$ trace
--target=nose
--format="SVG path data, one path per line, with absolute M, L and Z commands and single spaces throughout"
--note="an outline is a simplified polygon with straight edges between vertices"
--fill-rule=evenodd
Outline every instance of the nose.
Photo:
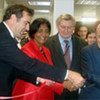
M 64 31 L 67 32 L 70 30 L 67 28 L 66 27 Z
M 46 34 L 45 30 L 44 32 L 43 30 L 42 35 L 45 36 Z
M 26 25 L 26 30 L 29 31 L 29 24 Z

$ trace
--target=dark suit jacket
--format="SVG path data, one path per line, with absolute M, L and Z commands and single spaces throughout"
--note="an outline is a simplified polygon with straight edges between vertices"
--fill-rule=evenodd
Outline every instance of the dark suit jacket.
M 86 86 L 85 88 L 82 88 L 80 96 L 80 99 L 78 100 L 94 100 L 95 97 L 95 100 L 99 100 L 100 98 L 100 48 L 98 48 L 97 44 L 93 44 L 93 45 L 88 46 L 83 49 L 82 52 L 82 60 L 81 62 L 82 66 L 81 66 L 83 73 L 84 77 L 87 79 Z
M 23 52 L 19 50 L 17 46 L 15 41 L 14 40 L 11 36 L 8 30 L 3 23 L 0 23 L 0 95 L 3 96 L 11 95 L 12 86 L 13 82 L 16 78 L 19 78 L 24 79 L 33 83 L 35 83 L 35 79 L 38 75 L 39 76 L 51 79 L 57 81 L 62 82 L 64 79 L 66 72 L 65 70 L 57 69 L 55 68 L 57 67 L 52 67 L 47 64 L 41 62 L 35 59 L 33 59 L 24 54 Z M 63 72 L 63 76 L 62 74 Z
M 50 50 L 51 54 L 54 65 L 58 67 L 58 68 L 62 68 L 62 69 L 66 68 L 67 70 L 67 66 L 64 58 L 62 49 L 59 41 L 58 35 L 59 34 L 55 35 L 49 38 L 47 42 L 46 41 L 46 45 Z M 70 69 L 74 71 L 81 72 L 80 65 L 80 58 L 81 50 L 86 44 L 84 41 L 79 38 L 75 36 L 72 36 L 73 53 L 72 57 L 71 68 Z M 65 96 L 67 95 L 70 95 L 71 93 L 72 92 L 65 92 L 67 93 L 64 92 L 62 98 L 61 99 L 65 98 L 66 100 Z M 71 98 L 72 96 L 72 95 L 70 96 Z M 63 90 L 65 91 L 67 90 Z M 73 94 L 73 91 L 72 93 Z

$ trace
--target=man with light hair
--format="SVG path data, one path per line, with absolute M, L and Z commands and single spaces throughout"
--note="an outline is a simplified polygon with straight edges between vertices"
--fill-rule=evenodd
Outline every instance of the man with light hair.
M 73 34 L 75 27 L 76 23 L 75 20 L 72 15 L 68 14 L 63 14 L 59 16 L 56 22 L 57 27 L 58 31 L 59 32 L 55 35 L 50 37 L 46 43 L 46 45 L 49 49 L 51 52 L 52 59 L 55 66 L 56 66 L 60 69 L 61 67 L 61 69 L 72 70 L 75 72 L 80 74 L 81 73 L 80 64 L 80 57 L 81 49 L 87 44 L 79 38 L 73 35 Z M 71 82 L 73 81 L 67 80 L 68 83 L 67 84 L 68 88 L 75 87 L 76 87 L 76 89 L 75 91 L 70 91 L 65 89 L 62 94 L 61 96 L 57 95 L 55 97 L 56 99 L 54 100 L 77 100 L 78 96 L 78 88 L 82 86 L 82 84 L 78 86 L 78 85 L 76 86 L 76 83 Z M 66 59 L 66 55 L 68 55 L 68 53 L 67 54 L 65 48 L 66 44 L 65 41 L 68 41 L 68 47 L 70 48 L 67 48 L 67 53 L 68 51 L 69 53 L 69 59 Z M 70 62 L 67 61 L 69 60 Z

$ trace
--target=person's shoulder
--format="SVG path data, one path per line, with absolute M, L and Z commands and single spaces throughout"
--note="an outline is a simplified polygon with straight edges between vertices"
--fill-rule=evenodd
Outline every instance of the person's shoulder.
M 95 49 L 96 45 L 95 42 L 94 44 L 88 45 L 83 48 L 83 51 L 93 51 Z
M 53 35 L 49 37 L 45 44 L 46 46 L 51 45 L 57 40 L 57 35 Z
M 48 48 L 44 45 L 43 48 L 44 50 L 50 52 Z
M 3 22 L 0 22 L 0 32 L 4 32 L 5 26 Z
M 55 40 L 56 37 L 57 39 L 57 34 L 53 35 L 48 38 L 48 41 Z
M 87 46 L 88 45 L 86 41 L 77 36 L 73 35 L 72 37 L 76 42 L 82 46 Z
M 77 40 L 83 42 L 85 42 L 83 39 L 78 36 L 74 35 L 72 37 Z
M 28 42 L 23 45 L 21 49 L 26 49 L 30 47 L 31 45 L 31 40 L 28 41 Z

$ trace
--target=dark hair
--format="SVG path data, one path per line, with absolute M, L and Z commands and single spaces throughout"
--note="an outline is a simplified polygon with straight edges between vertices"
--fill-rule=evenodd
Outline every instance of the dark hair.
M 86 40 L 90 34 L 95 33 L 95 32 L 96 31 L 93 30 L 89 31 L 86 35 Z
M 45 24 L 46 24 L 49 30 L 49 34 L 51 31 L 51 25 L 49 21 L 47 19 L 43 18 L 38 18 L 34 20 L 30 26 L 29 34 L 30 38 L 34 38 L 34 33 L 35 35 L 37 31 L 38 32 L 40 25 Z
M 84 27 L 88 29 L 86 30 L 89 31 L 89 29 L 87 25 L 80 25 L 78 31 L 80 31 L 80 28 Z
M 34 12 L 34 10 L 27 7 L 23 5 L 17 4 L 15 5 L 10 6 L 6 9 L 5 13 L 3 17 L 3 21 L 5 21 L 9 19 L 10 19 L 11 15 L 14 14 L 15 14 L 17 18 L 21 18 L 23 15 L 23 11 L 25 11 L 30 15 L 28 16 L 33 16 Z

